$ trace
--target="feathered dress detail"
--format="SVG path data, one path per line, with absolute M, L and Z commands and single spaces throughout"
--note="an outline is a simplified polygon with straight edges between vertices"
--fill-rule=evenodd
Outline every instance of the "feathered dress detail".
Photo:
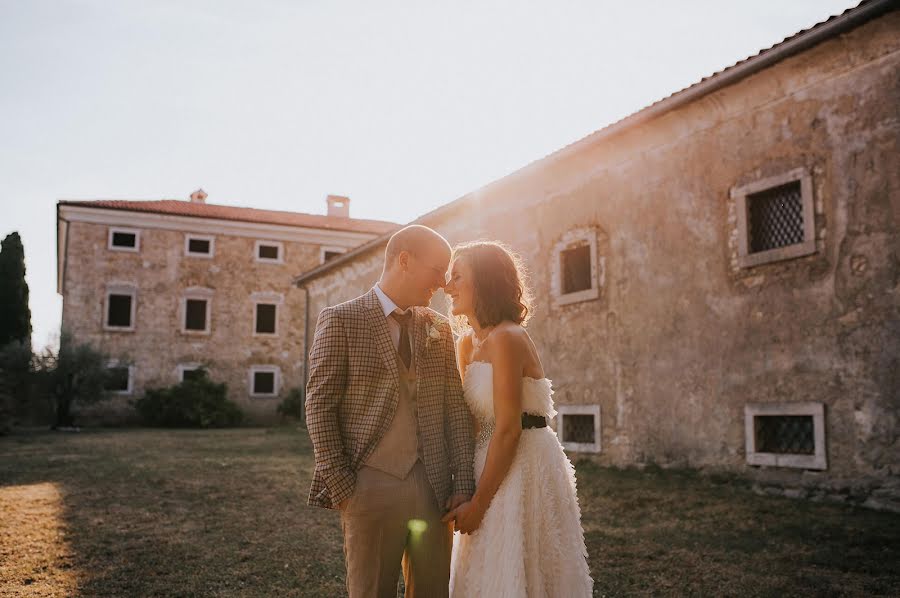
M 576 491 L 575 470 L 565 453 L 553 429 L 546 427 L 523 430 L 513 462 L 485 514 L 479 529 L 468 535 L 454 533 L 451 567 L 450 598 L 520 598 L 578 598 L 591 596 L 593 584 L 586 560 L 586 550 Z M 494 422 L 491 363 L 474 361 L 467 369 L 464 385 L 465 400 L 482 428 L 476 442 L 474 469 L 477 484 L 483 471 Z M 551 380 L 524 377 L 523 382 L 523 412 L 552 418 L 557 414 L 553 406 Z

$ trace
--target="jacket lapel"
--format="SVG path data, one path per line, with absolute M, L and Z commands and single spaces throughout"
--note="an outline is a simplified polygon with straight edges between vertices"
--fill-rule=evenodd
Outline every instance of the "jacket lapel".
M 423 357 L 425 354 L 427 318 L 423 310 L 418 309 L 414 309 L 414 332 L 415 346 L 414 344 L 416 375 L 416 387 L 417 395 L 420 401 L 425 397 L 425 393 L 424 382 L 425 382 Z
M 385 315 L 377 296 L 373 290 L 369 292 L 368 317 L 379 354 L 392 377 L 397 382 L 399 382 L 399 372 L 397 363 L 396 352 L 389 332 Z

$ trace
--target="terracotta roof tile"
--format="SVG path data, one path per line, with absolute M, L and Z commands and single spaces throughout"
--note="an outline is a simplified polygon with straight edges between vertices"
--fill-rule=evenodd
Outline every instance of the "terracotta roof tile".
M 66 205 L 172 215 L 281 225 L 376 234 L 383 234 L 399 228 L 398 224 L 386 221 L 350 218 L 295 212 L 271 210 L 191 202 L 180 200 L 87 200 L 83 201 L 60 201 L 59 205 Z

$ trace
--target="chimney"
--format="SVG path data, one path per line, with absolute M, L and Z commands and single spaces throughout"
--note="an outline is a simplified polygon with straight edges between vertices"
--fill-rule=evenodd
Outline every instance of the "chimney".
M 204 204 L 206 199 L 209 195 L 201 188 L 193 192 L 190 196 L 190 203 L 197 203 Z
M 349 218 L 349 203 L 350 201 L 349 197 L 334 195 L 328 195 L 326 199 L 327 205 L 327 215 L 330 216 Z

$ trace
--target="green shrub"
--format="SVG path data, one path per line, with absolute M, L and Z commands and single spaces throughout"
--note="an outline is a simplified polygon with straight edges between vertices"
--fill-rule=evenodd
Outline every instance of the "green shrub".
M 204 369 L 199 374 L 176 385 L 164 388 L 147 389 L 143 397 L 134 402 L 134 406 L 146 425 L 161 427 L 197 427 L 202 428 L 236 426 L 242 422 L 243 414 L 238 405 L 227 399 L 227 385 L 223 383 L 216 383 L 210 380 Z
M 277 413 L 284 416 L 294 417 L 302 421 L 305 416 L 305 393 L 303 388 L 299 387 L 294 387 L 277 407 Z

